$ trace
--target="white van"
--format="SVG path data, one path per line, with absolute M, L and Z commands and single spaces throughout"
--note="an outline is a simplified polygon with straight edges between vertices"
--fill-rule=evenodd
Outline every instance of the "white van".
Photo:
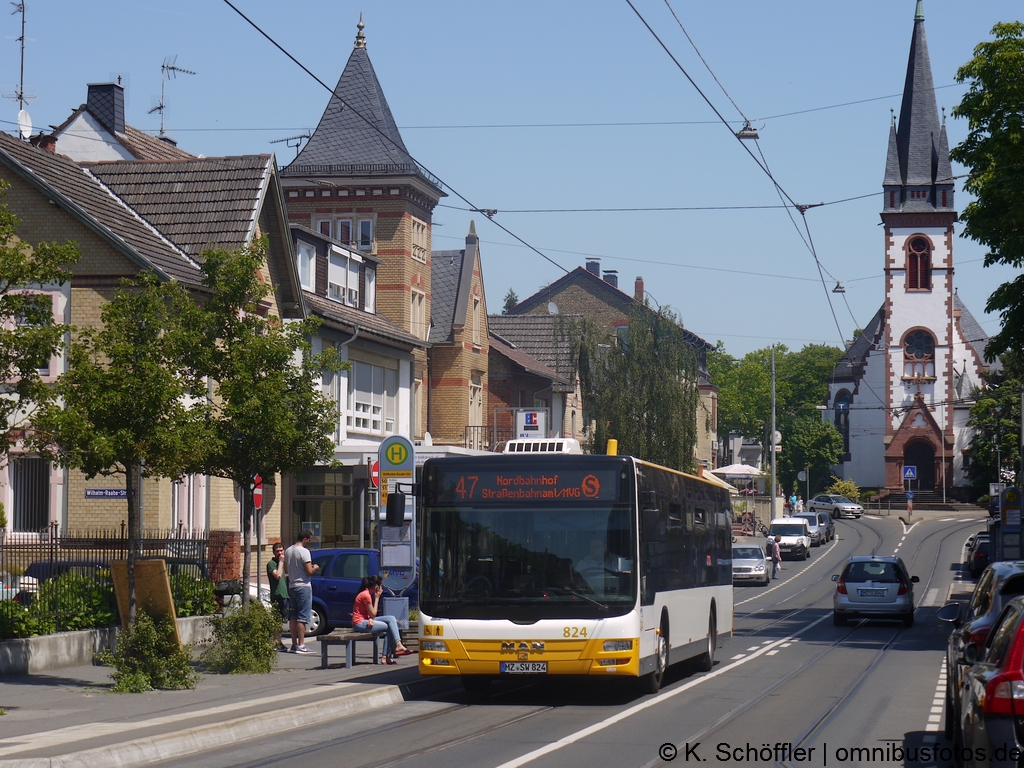
M 769 535 L 772 539 L 776 536 L 781 537 L 780 546 L 781 553 L 784 558 L 788 555 L 804 559 L 809 558 L 811 554 L 811 540 L 809 524 L 807 518 L 797 517 L 771 519 L 769 530 Z

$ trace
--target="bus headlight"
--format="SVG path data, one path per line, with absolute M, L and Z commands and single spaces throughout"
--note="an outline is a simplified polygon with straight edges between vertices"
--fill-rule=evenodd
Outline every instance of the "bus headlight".
M 428 651 L 446 652 L 448 651 L 446 643 L 443 641 L 420 641 L 420 646 L 421 650 Z
M 610 641 L 605 641 L 603 645 L 603 652 L 626 651 L 632 650 L 633 646 L 633 640 L 612 640 Z

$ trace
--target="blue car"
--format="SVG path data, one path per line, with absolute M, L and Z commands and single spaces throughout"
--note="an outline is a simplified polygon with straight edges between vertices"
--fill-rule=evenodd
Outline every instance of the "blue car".
M 354 548 L 311 549 L 311 561 L 321 567 L 311 579 L 313 600 L 311 621 L 307 628 L 307 635 L 315 635 L 327 632 L 334 628 L 351 626 L 351 614 L 354 602 L 363 578 L 368 575 L 380 574 L 384 579 L 384 597 L 409 597 L 410 609 L 418 605 L 417 579 L 410 572 L 386 568 L 382 569 L 380 565 L 380 554 L 377 550 Z

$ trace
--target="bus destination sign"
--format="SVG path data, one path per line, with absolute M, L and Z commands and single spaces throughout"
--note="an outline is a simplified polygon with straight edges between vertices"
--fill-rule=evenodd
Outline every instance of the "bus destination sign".
M 491 471 L 480 467 L 474 469 L 472 473 L 438 472 L 436 486 L 440 501 L 462 501 L 503 502 L 530 501 L 619 501 L 619 469 L 571 470 L 553 469 L 549 471 L 525 469 Z

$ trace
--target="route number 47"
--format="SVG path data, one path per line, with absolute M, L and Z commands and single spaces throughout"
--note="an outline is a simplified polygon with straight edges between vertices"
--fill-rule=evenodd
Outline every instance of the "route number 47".
M 461 476 L 459 479 L 455 490 L 460 499 L 466 499 L 468 494 L 468 498 L 472 499 L 479 476 Z M 467 493 L 467 479 L 469 482 L 469 488 Z

